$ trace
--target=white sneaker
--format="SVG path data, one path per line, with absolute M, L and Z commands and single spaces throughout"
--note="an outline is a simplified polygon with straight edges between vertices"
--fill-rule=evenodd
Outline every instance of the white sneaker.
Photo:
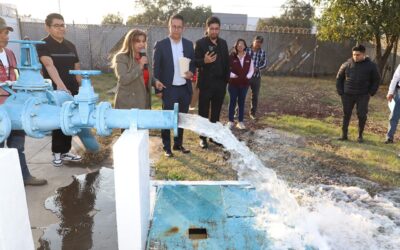
M 61 155 L 61 159 L 64 161 L 69 161 L 78 162 L 82 160 L 82 157 L 78 155 L 75 155 L 69 152 L 67 153 L 65 153 Z
M 229 122 L 228 121 L 226 125 L 230 130 L 232 128 L 234 124 L 232 124 L 234 123 L 230 121 Z
M 236 126 L 237 128 L 242 130 L 245 129 L 246 129 L 246 128 L 243 122 L 238 122 Z
M 53 158 L 52 163 L 55 168 L 56 167 L 61 167 L 63 164 L 63 160 L 61 158 L 61 153 L 53 153 L 54 160 Z

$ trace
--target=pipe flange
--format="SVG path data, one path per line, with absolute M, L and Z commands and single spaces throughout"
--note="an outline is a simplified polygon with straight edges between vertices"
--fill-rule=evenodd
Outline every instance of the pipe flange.
M 107 110 L 112 108 L 110 103 L 108 102 L 101 102 L 97 105 L 96 110 L 96 112 L 95 127 L 97 131 L 97 134 L 101 136 L 108 136 L 112 133 L 112 129 L 107 127 L 106 123 L 106 119 L 105 114 Z
M 45 137 L 46 133 L 47 132 L 40 131 L 38 127 L 36 126 L 34 120 L 36 115 L 36 110 L 38 110 L 42 104 L 42 103 L 39 98 L 35 97 L 31 97 L 25 102 L 21 113 L 21 117 L 22 127 L 27 135 L 31 137 L 37 138 L 41 138 Z
M 12 129 L 11 120 L 7 112 L 4 108 L 0 106 L 0 143 L 5 141 L 8 137 L 10 134 Z
M 67 101 L 62 104 L 62 105 L 60 113 L 60 125 L 62 132 L 66 135 L 72 136 L 77 134 L 82 130 L 79 128 L 74 126 L 72 122 L 73 112 L 75 108 L 76 110 L 76 104 L 72 101 Z

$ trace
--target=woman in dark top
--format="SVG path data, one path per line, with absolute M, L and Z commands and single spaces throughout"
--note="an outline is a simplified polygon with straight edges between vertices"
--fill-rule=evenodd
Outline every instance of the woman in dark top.
M 232 128 L 234 124 L 234 116 L 236 105 L 238 104 L 238 121 L 236 127 L 240 129 L 245 129 L 245 126 L 243 122 L 244 114 L 244 107 L 246 95 L 249 87 L 249 80 L 252 76 L 254 72 L 254 65 L 250 55 L 246 54 L 246 50 L 247 46 L 244 39 L 238 39 L 235 44 L 234 49 L 230 56 L 230 77 L 229 81 L 228 90 L 230 96 L 229 111 L 229 118 L 228 127 Z

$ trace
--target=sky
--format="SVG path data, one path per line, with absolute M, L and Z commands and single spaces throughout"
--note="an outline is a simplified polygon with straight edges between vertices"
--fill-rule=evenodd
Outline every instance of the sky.
M 139 9 L 135 4 L 135 0 L 48 0 L 0 0 L 1 3 L 8 3 L 16 6 L 19 15 L 30 15 L 34 18 L 45 19 L 46 15 L 53 12 L 58 12 L 61 8 L 61 13 L 64 17 L 67 23 L 73 22 L 84 24 L 99 24 L 106 14 L 119 12 L 126 22 L 127 17 L 138 13 Z M 196 6 L 202 5 L 205 6 L 211 6 L 213 12 L 231 13 L 246 14 L 250 17 L 268 17 L 280 15 L 280 6 L 287 0 L 193 0 L 191 5 Z

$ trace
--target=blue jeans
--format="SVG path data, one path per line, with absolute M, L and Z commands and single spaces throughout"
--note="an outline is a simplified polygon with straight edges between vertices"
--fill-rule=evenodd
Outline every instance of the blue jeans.
M 396 93 L 394 96 L 393 100 L 395 101 L 395 105 L 392 113 L 390 114 L 389 119 L 389 123 L 387 135 L 386 134 L 387 139 L 389 139 L 393 140 L 394 135 L 396 131 L 397 126 L 400 118 L 400 97 L 399 93 Z
M 26 161 L 24 150 L 25 139 L 25 135 L 24 131 L 20 130 L 13 130 L 10 135 L 6 140 L 7 147 L 10 148 L 16 148 L 18 152 L 19 159 L 22 173 L 23 179 L 26 179 L 31 176 Z M 4 148 L 4 142 L 3 142 L 1 143 L 0 144 L 0 148 Z
M 236 102 L 238 105 L 238 111 L 239 115 L 238 116 L 239 122 L 243 122 L 244 114 L 245 99 L 247 94 L 248 88 L 250 87 L 238 87 L 234 86 L 230 85 L 228 85 L 228 91 L 230 96 L 229 109 L 229 121 L 233 122 L 234 120 L 234 115 L 236 106 Z

